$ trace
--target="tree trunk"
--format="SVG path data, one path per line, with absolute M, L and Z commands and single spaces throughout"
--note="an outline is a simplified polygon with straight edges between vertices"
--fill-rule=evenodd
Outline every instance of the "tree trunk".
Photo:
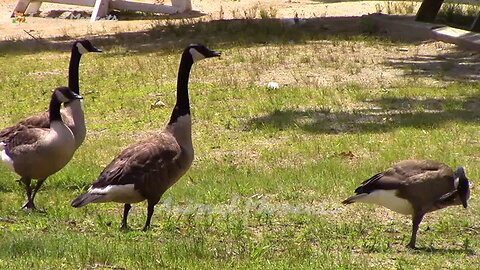
M 440 9 L 442 4 L 443 4 L 444 0 L 423 0 L 423 1 L 416 15 L 416 21 L 429 22 L 434 22 L 436 16 Z

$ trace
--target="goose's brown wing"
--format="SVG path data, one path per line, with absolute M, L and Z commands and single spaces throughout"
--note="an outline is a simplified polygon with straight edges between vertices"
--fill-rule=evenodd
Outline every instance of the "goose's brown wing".
M 9 136 L 7 140 L 4 141 L 7 155 L 13 158 L 16 156 L 20 155 L 25 152 L 30 151 L 35 147 L 39 140 L 43 137 L 49 133 L 49 129 L 41 128 L 31 128 L 24 126 L 20 126 L 16 131 Z
M 6 140 L 15 133 L 27 127 L 45 128 L 49 128 L 49 118 L 48 111 L 44 111 L 32 116 L 22 120 L 18 123 L 9 127 L 0 130 L 0 141 L 4 141 Z
M 101 173 L 97 180 L 92 184 L 92 188 L 102 188 L 111 185 L 115 185 L 138 184 L 138 183 L 157 179 L 168 166 L 175 163 L 181 152 L 181 149 L 174 139 L 167 136 L 155 136 L 132 144 L 122 151 Z
M 433 181 L 444 182 L 446 177 L 449 177 L 453 172 L 448 166 L 440 162 L 431 160 L 405 160 L 394 164 L 393 166 L 384 171 L 373 176 L 362 183 L 355 191 L 357 193 L 370 193 L 371 191 L 380 189 L 387 190 L 395 189 L 400 190 L 407 188 L 418 188 L 425 185 L 431 185 Z
M 44 112 L 37 113 L 37 114 L 27 118 L 18 123 L 29 127 L 48 128 L 49 128 L 50 125 L 49 120 L 49 115 L 48 111 L 44 111 Z

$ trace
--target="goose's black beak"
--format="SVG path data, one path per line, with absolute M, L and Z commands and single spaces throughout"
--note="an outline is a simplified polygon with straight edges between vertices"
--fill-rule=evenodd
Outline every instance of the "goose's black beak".
M 209 55 L 206 56 L 209 57 L 219 57 L 221 56 L 221 52 L 214 51 L 212 50 Z
M 73 93 L 73 99 L 83 99 L 83 96 L 79 95 L 80 94 Z

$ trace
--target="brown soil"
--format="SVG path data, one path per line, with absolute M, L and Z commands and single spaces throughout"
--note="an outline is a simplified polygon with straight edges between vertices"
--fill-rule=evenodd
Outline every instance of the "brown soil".
M 0 4 L 0 40 L 11 39 L 25 39 L 32 38 L 26 32 L 34 36 L 45 38 L 66 36 L 77 37 L 82 36 L 144 30 L 149 28 L 153 21 L 136 16 L 132 19 L 115 21 L 102 21 L 90 23 L 88 19 L 93 9 L 89 7 L 43 3 L 41 9 L 40 17 L 27 17 L 26 23 L 13 23 L 10 16 L 17 0 L 3 0 Z M 193 9 L 199 11 L 211 19 L 239 17 L 254 9 L 273 10 L 278 18 L 292 18 L 297 12 L 300 17 L 337 16 L 358 16 L 376 12 L 376 5 L 384 5 L 384 1 L 348 2 L 324 3 L 320 1 L 298 0 L 269 0 L 265 1 L 251 0 L 243 0 L 237 1 L 225 0 L 221 1 L 215 0 L 193 0 Z M 66 12 L 73 12 L 82 15 L 82 19 L 63 19 L 70 14 Z M 199 16 L 198 11 L 183 16 Z M 136 0 L 134 1 L 153 2 L 156 0 Z M 168 0 L 164 3 L 170 4 Z

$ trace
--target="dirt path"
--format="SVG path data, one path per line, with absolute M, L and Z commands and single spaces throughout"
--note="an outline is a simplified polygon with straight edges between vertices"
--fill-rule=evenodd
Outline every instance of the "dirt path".
M 144 30 L 149 28 L 153 21 L 148 19 L 123 20 L 115 21 L 102 21 L 90 23 L 87 17 L 92 12 L 92 8 L 76 6 L 43 3 L 41 17 L 27 17 L 26 23 L 13 23 L 10 15 L 15 5 L 18 0 L 3 0 L 0 4 L 0 40 L 23 39 L 31 38 L 27 32 L 33 36 L 43 38 L 62 37 L 66 36 L 75 37 Z M 269 10 L 279 18 L 293 17 L 297 12 L 300 17 L 335 16 L 358 16 L 376 12 L 376 5 L 384 5 L 385 1 L 323 3 L 319 1 L 299 0 L 269 0 L 265 1 L 251 0 L 241 0 L 237 1 L 225 0 L 221 1 L 213 0 L 193 0 L 193 8 L 206 14 L 205 17 L 214 19 L 240 17 L 253 10 Z M 82 19 L 62 19 L 67 13 L 63 12 L 81 12 L 85 15 Z M 135 0 L 146 2 L 152 2 L 155 0 Z M 170 4 L 168 0 L 164 4 Z

